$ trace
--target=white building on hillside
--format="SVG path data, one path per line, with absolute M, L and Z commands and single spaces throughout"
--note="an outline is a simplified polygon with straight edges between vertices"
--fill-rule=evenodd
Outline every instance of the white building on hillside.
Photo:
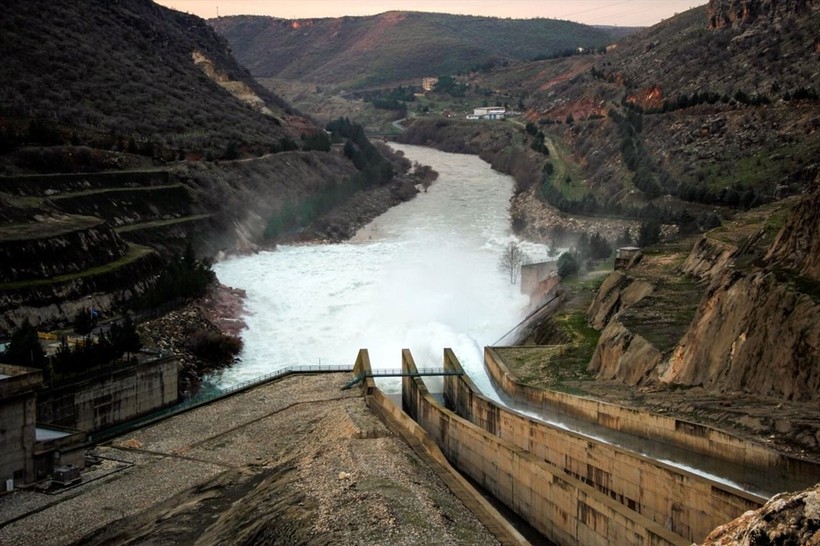
M 499 120 L 505 118 L 506 111 L 504 107 L 484 107 L 480 108 L 475 108 L 473 114 L 468 114 L 467 119 L 477 120 L 481 119 L 490 120 Z

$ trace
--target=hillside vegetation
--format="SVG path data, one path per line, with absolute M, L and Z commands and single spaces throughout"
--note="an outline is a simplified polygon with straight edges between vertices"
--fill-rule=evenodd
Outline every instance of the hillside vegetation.
M 570 22 L 545 19 L 524 20 L 394 11 L 372 16 L 298 20 L 246 16 L 222 17 L 209 21 L 229 42 L 238 59 L 257 77 L 304 81 L 342 88 L 358 88 L 390 84 L 427 77 L 459 73 L 478 68 L 484 69 L 575 50 L 579 47 L 598 48 L 612 41 L 610 33 L 606 30 Z
M 526 96 L 526 120 L 535 124 L 549 141 L 560 142 L 566 151 L 562 159 L 578 166 L 581 175 L 572 178 L 546 176 L 537 192 L 542 200 L 567 212 L 630 215 L 648 206 L 659 209 L 680 210 L 682 202 L 695 215 L 717 207 L 724 215 L 797 193 L 814 178 L 820 153 L 820 105 L 817 84 L 818 53 L 814 29 L 820 24 L 820 13 L 815 3 L 784 3 L 749 21 L 738 18 L 732 26 L 709 26 L 720 3 L 716 1 L 706 7 L 696 8 L 619 42 L 605 54 L 516 66 L 486 74 L 476 74 L 466 83 L 500 90 L 510 97 Z M 660 214 L 661 220 L 672 223 L 673 216 Z
M 156 149 L 180 151 L 224 150 L 229 142 L 272 152 L 280 148 L 282 138 L 297 139 L 312 124 L 292 117 L 292 110 L 285 102 L 258 84 L 232 56 L 227 43 L 199 18 L 161 7 L 148 0 L 113 2 L 101 0 L 12 0 L 4 3 L 0 27 L 0 57 L 0 121 L 0 152 L 19 144 L 85 143 L 107 148 L 117 145 L 152 154 Z M 228 82 L 244 86 L 246 95 L 256 95 L 256 105 L 237 99 L 228 88 Z
M 465 95 L 447 102 L 447 95 L 436 90 L 424 98 L 449 107 L 440 115 L 426 114 L 408 102 L 409 129 L 401 139 L 451 150 L 478 152 L 497 169 L 515 175 L 519 187 L 512 206 L 514 229 L 530 237 L 549 240 L 556 210 L 571 215 L 639 222 L 658 222 L 687 233 L 709 229 L 743 211 L 801 192 L 816 176 L 820 154 L 820 102 L 816 85 L 818 52 L 813 31 L 820 22 L 820 10 L 814 2 L 763 3 L 753 19 L 738 13 L 732 25 L 711 25 L 723 3 L 714 1 L 709 6 L 693 9 L 613 44 L 606 52 L 525 63 L 455 77 Z M 522 116 L 501 122 L 468 122 L 462 116 L 481 101 L 524 112 Z M 499 161 L 499 156 L 526 158 L 513 161 Z M 511 133 L 500 141 L 492 133 Z M 618 233 L 608 231 L 607 236 L 612 241 Z
M 286 238 L 340 238 L 360 224 L 416 193 L 409 162 L 398 157 L 387 158 L 367 140 L 362 130 L 335 135 L 336 146 L 321 127 L 260 86 L 234 59 L 225 40 L 201 19 L 161 7 L 148 0 L 113 2 L 98 0 L 15 1 L 6 2 L 0 23 L 2 63 L 0 85 L 0 251 L 9 258 L 0 269 L 0 338 L 28 320 L 36 328 L 64 324 L 89 305 L 105 314 L 119 312 L 153 292 L 164 265 L 193 242 L 198 253 L 212 256 L 221 251 L 251 250 Z M 163 295 L 150 305 L 162 305 Z

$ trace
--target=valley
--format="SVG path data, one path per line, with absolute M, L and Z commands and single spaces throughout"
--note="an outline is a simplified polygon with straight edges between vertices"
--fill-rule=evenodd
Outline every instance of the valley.
M 531 459 L 541 446 L 501 427 L 520 419 L 495 399 L 547 400 L 569 412 L 597 406 L 591 420 L 606 428 L 637 427 L 647 440 L 681 441 L 728 460 L 737 448 L 750 469 L 791 472 L 809 497 L 820 455 L 820 205 L 817 1 L 710 1 L 645 29 L 597 27 L 547 19 L 511 19 L 396 11 L 361 17 L 285 19 L 263 16 L 231 16 L 205 20 L 146 1 L 12 1 L 1 21 L 4 83 L 0 87 L 0 269 L 0 393 L 0 419 L 23 418 L 0 447 L 32 436 L 24 469 L 4 455 L 1 478 L 32 493 L 32 476 L 50 476 L 60 459 L 81 461 L 84 446 L 34 441 L 34 428 L 57 425 L 37 421 L 36 384 L 46 390 L 85 373 L 70 357 L 88 352 L 88 374 L 125 376 L 173 353 L 178 374 L 162 388 L 185 398 L 254 380 L 279 366 L 312 363 L 397 368 L 399 350 L 410 347 L 422 367 L 440 365 L 442 348 L 454 348 L 464 375 L 440 380 L 366 381 L 360 394 L 327 401 L 316 413 L 299 409 L 300 438 L 278 422 L 266 434 L 287 436 L 275 456 L 239 461 L 226 473 L 218 442 L 201 462 L 205 473 L 122 515 L 123 532 L 110 517 L 88 532 L 75 528 L 71 540 L 117 541 L 168 538 L 215 541 L 241 529 L 248 541 L 373 541 L 375 529 L 389 521 L 391 544 L 431 539 L 413 517 L 428 513 L 454 543 L 469 543 L 490 530 L 503 543 L 526 543 L 454 478 L 451 463 L 529 522 L 528 534 L 565 544 L 606 543 L 623 523 L 664 543 L 746 544 L 717 541 L 743 523 L 722 526 L 713 536 L 690 520 L 719 506 L 748 524 L 764 500 L 711 485 L 707 507 L 670 484 L 694 479 L 645 480 L 602 461 L 593 443 L 560 463 Z M 376 457 L 375 447 L 353 442 L 355 477 L 323 478 L 335 492 L 308 507 L 291 482 L 295 464 L 303 481 L 342 416 L 341 442 L 370 437 L 356 428 L 365 420 L 380 444 L 402 438 L 413 448 L 398 459 L 442 478 L 459 501 L 437 494 L 440 483 L 381 482 L 362 461 Z M 327 514 L 363 515 L 339 503 L 352 495 L 371 511 L 394 492 L 411 491 L 424 502 L 365 525 L 337 526 Z M 578 499 L 535 507 L 547 486 L 524 493 L 546 471 Z M 97 367 L 95 355 L 133 327 L 142 347 Z M 818 518 L 769 515 L 805 544 Z M 121 437 L 102 451 L 148 467 L 140 447 Z M 579 517 L 569 535 L 545 523 L 544 509 Z M 511 245 L 526 256 L 504 275 L 496 257 Z M 316 381 L 327 395 L 342 379 L 299 375 L 286 383 Z M 188 518 L 183 530 L 150 523 L 178 512 Z M 150 455 L 182 461 L 201 444 Z M 459 527 L 449 514 L 470 510 L 482 521 Z M 277 495 L 277 504 L 252 526 L 250 512 Z M 198 519 L 184 506 L 208 506 L 218 524 Z M 0 523 L 0 535 L 34 517 L 33 511 Z M 522 295 L 524 265 L 540 275 Z M 274 381 L 253 392 L 290 393 Z M 475 161 L 496 172 L 472 175 Z M 322 530 L 304 522 L 324 513 Z M 235 508 L 238 499 L 252 499 L 247 512 Z M 648 477 L 665 463 L 654 461 L 643 472 Z M 389 402 L 402 394 L 406 414 Z M 508 452 L 523 466 L 505 467 Z M 400 365 L 413 370 L 407 351 Z M 325 456 L 321 468 L 339 466 Z

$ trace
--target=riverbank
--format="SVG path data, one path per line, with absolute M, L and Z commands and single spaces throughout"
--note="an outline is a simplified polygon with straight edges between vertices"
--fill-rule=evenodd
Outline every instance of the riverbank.
M 227 336 L 239 340 L 246 323 L 242 320 L 245 292 L 239 289 L 229 287 L 217 282 L 206 295 L 158 318 L 141 323 L 138 329 L 144 347 L 166 354 L 176 354 L 179 359 L 179 390 L 182 396 L 189 396 L 196 393 L 205 375 L 229 365 L 234 362 L 217 362 L 204 359 L 193 349 L 191 341 L 194 337 L 206 334 Z
M 429 118 L 417 118 L 408 123 L 408 129 L 398 138 L 398 142 L 429 147 L 445 152 L 474 155 L 479 157 L 497 172 L 511 176 L 515 181 L 516 189 L 510 201 L 510 212 L 513 231 L 522 238 L 539 243 L 554 243 L 558 246 L 571 246 L 580 234 L 592 235 L 598 233 L 610 240 L 615 240 L 628 228 L 633 236 L 637 236 L 639 222 L 608 217 L 572 215 L 564 213 L 540 199 L 538 193 L 545 164 L 550 161 L 558 161 L 556 149 L 549 157 L 520 143 L 520 134 L 524 127 L 513 121 L 499 122 L 470 122 Z

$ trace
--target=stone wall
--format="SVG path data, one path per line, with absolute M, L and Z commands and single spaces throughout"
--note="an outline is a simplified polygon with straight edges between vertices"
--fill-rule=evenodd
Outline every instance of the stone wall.
M 38 394 L 37 406 L 39 422 L 91 432 L 101 430 L 176 403 L 178 399 L 178 363 L 176 358 L 163 358 L 125 367 L 111 369 L 108 373 L 96 374 L 91 377 L 48 389 Z

